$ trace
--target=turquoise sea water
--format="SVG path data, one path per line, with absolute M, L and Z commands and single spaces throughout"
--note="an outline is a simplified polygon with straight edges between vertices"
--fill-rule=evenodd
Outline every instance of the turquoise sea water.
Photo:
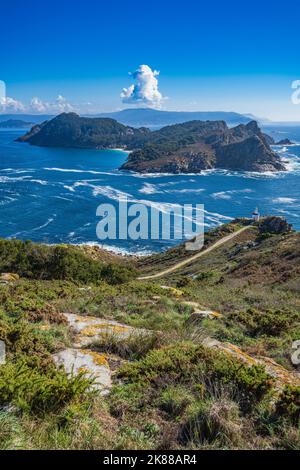
M 225 222 L 237 216 L 249 216 L 257 205 L 263 214 L 271 213 L 285 216 L 300 231 L 300 146 L 295 146 L 282 148 L 274 147 L 286 162 L 289 171 L 275 174 L 262 174 L 221 171 L 209 171 L 199 175 L 141 175 L 119 171 L 118 167 L 125 161 L 127 154 L 121 151 L 84 150 L 34 147 L 27 144 L 14 142 L 16 138 L 25 131 L 19 130 L 0 130 L 0 237 L 27 239 L 49 243 L 96 243 L 107 246 L 116 251 L 136 253 L 146 253 L 160 250 L 178 242 L 155 240 L 114 240 L 103 243 L 96 238 L 96 225 L 99 220 L 96 216 L 97 206 L 102 202 L 117 204 L 119 197 L 126 195 L 129 202 L 141 201 L 160 209 L 169 208 L 173 204 L 181 204 L 196 203 L 205 205 L 205 229 Z M 288 129 L 280 128 L 276 136 L 281 138 L 289 137 L 300 143 L 300 128 Z

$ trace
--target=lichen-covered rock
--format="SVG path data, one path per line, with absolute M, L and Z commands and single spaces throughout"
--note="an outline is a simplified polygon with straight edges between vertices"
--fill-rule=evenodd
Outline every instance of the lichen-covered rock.
M 84 371 L 85 375 L 94 379 L 94 382 L 91 387 L 99 391 L 104 395 L 108 393 L 111 387 L 111 371 L 105 355 L 87 349 L 85 350 L 81 349 L 69 348 L 58 353 L 53 356 L 54 362 L 59 366 L 63 366 L 68 374 L 77 374 Z
M 144 334 L 148 334 L 146 330 L 131 327 L 115 321 L 91 316 L 84 316 L 68 313 L 63 313 L 68 323 L 73 329 L 76 334 L 74 345 L 76 347 L 80 347 L 87 346 L 102 338 L 105 335 L 110 335 L 120 339 L 126 339 L 135 334 L 141 335 Z
M 0 276 L 0 282 L 2 282 L 6 283 L 17 281 L 19 279 L 19 275 L 15 273 L 1 273 Z

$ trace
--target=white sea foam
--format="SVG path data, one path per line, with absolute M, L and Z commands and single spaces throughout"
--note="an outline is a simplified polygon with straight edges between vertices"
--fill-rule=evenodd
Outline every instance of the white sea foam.
M 293 217 L 298 218 L 300 218 L 300 215 L 297 214 L 293 212 L 293 213 L 289 211 L 287 211 L 283 209 L 277 209 L 275 210 L 274 209 L 274 213 L 276 211 L 277 212 L 281 214 L 282 214 Z
M 30 180 L 29 181 L 29 182 L 36 183 L 42 185 L 48 185 L 48 182 L 43 180 L 36 179 L 32 179 Z
M 92 170 L 71 169 L 70 169 L 54 167 L 52 168 L 46 167 L 42 169 L 48 171 L 64 172 L 69 173 L 78 173 L 97 174 L 103 175 L 118 176 L 122 174 L 117 171 L 115 173 L 113 172 L 108 172 Z
M 156 194 L 164 192 L 160 188 L 159 190 L 159 185 L 155 185 L 150 183 L 145 182 L 143 186 L 139 191 L 140 193 L 147 194 Z
M 56 216 L 56 214 L 54 214 L 54 216 L 47 219 L 47 221 L 43 224 L 39 226 L 32 229 L 31 231 L 37 231 L 41 229 L 46 227 L 53 222 Z
M 71 192 L 75 192 L 75 188 L 72 186 L 67 185 L 63 185 L 63 187 Z
M 11 235 L 7 238 L 15 238 L 21 235 L 22 236 L 28 236 L 33 232 L 38 231 L 46 227 L 54 221 L 56 217 L 56 214 L 53 214 L 53 216 L 47 219 L 47 221 L 43 224 L 39 226 L 33 228 L 29 230 L 21 231 L 15 233 Z
M 53 198 L 64 200 L 69 202 L 73 202 L 72 199 L 69 199 L 65 197 L 57 195 L 53 196 Z
M 298 201 L 296 200 L 298 199 L 287 197 L 278 197 L 278 198 L 271 199 L 273 203 L 286 204 L 292 204 Z
M 89 242 L 79 243 L 73 243 L 73 245 L 86 246 L 95 246 L 109 252 L 111 252 L 118 255 L 125 256 L 136 256 L 141 257 L 148 256 L 154 253 L 154 251 L 148 249 L 140 250 L 135 250 L 135 248 L 129 249 L 125 249 L 127 248 L 112 245 L 102 244 L 97 242 L 91 241 L 87 241 Z
M 217 192 L 211 194 L 211 197 L 215 198 L 213 199 L 218 199 L 229 200 L 233 197 L 231 196 L 237 194 L 249 193 L 253 192 L 253 190 L 246 188 L 247 189 L 237 190 L 232 190 Z
M 204 192 L 206 190 L 203 188 L 194 188 L 196 189 L 191 188 L 188 188 L 184 189 L 177 189 L 167 190 L 166 193 L 177 194 L 190 193 L 194 193 L 196 194 Z
M 284 164 L 288 172 L 298 172 L 300 169 L 300 157 L 294 154 L 290 153 L 285 155 L 284 159 L 282 159 L 282 161 Z
M 25 181 L 33 177 L 29 175 L 26 176 L 18 177 L 0 176 L 0 183 L 7 183 L 14 182 Z
M 1 202 L 0 200 L 0 206 L 4 206 L 9 204 L 17 200 L 17 198 L 15 198 L 8 196 L 4 196 L 4 198 Z
M 192 189 L 194 188 L 174 189 L 163 189 L 161 188 L 172 186 L 172 185 L 183 184 L 186 182 L 184 181 L 178 181 L 180 182 L 161 183 L 156 185 L 154 184 L 145 182 L 143 186 L 139 191 L 140 193 L 147 194 L 158 194 L 162 193 L 169 194 L 192 193 L 200 193 L 206 190 L 202 188 L 198 188 Z

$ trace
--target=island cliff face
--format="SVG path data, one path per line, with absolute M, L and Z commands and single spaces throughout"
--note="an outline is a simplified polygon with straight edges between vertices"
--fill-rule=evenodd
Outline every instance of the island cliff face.
M 132 151 L 122 169 L 145 173 L 154 172 L 187 173 L 191 172 L 197 173 L 207 169 L 220 168 L 232 170 L 257 171 L 283 171 L 285 168 L 279 157 L 269 146 L 270 139 L 262 133 L 255 121 L 229 128 L 224 121 L 194 121 L 168 126 L 153 132 L 146 128 L 135 128 L 123 125 L 112 119 L 106 118 L 82 118 L 74 113 L 64 113 L 51 120 L 33 127 L 30 132 L 17 140 L 35 145 L 92 148 L 111 148 L 120 147 Z
M 143 148 L 133 152 L 129 156 L 128 161 L 121 167 L 124 169 L 142 172 L 198 173 L 204 170 L 216 168 L 232 170 L 255 171 L 259 172 L 270 171 L 284 171 L 285 168 L 277 154 L 270 148 L 268 136 L 263 134 L 255 121 L 229 129 L 224 121 L 193 121 L 186 123 L 167 127 L 155 132 L 151 133 Z

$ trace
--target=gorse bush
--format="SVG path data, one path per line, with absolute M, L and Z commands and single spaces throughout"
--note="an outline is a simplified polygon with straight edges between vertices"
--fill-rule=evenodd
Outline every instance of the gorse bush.
M 21 276 L 33 279 L 60 280 L 67 280 L 87 283 L 89 282 L 94 283 L 103 280 L 113 284 L 117 284 L 127 282 L 135 277 L 135 271 L 132 267 L 123 266 L 119 264 L 104 264 L 89 258 L 74 248 L 69 246 L 50 246 L 35 244 L 29 241 L 11 240 L 0 240 L 0 272 L 15 272 Z
M 300 426 L 300 386 L 297 387 L 288 385 L 281 393 L 278 400 L 276 404 L 276 414 L 289 420 L 296 426 Z
M 283 333 L 288 331 L 293 325 L 299 324 L 300 320 L 300 316 L 299 312 L 286 310 L 275 310 L 259 311 L 256 309 L 252 308 L 244 312 L 228 314 L 228 318 L 229 322 L 242 324 L 245 328 L 248 335 L 253 337 L 261 335 L 275 336 L 279 336 Z
M 39 325 L 32 324 L 21 317 L 8 315 L 0 311 L 0 340 L 4 341 L 6 345 L 7 357 L 17 359 L 21 358 L 31 367 L 35 367 L 41 370 L 47 370 L 52 364 L 51 354 L 58 348 L 64 345 L 68 339 L 65 327 L 57 326 L 54 328 L 42 330 Z
M 0 367 L 0 404 L 3 405 L 11 403 L 17 406 L 20 410 L 29 412 L 40 413 L 57 410 L 66 404 L 81 398 L 83 394 L 87 392 L 92 383 L 90 379 L 85 378 L 84 373 L 69 377 L 63 370 L 56 370 L 54 367 L 50 373 L 49 369 L 46 374 L 38 371 L 37 369 L 28 367 L 22 360 L 15 363 L 10 363 Z
M 191 404 L 194 400 L 193 394 L 187 389 L 180 385 L 169 385 L 163 392 L 160 398 L 159 403 L 160 408 L 167 413 L 172 417 L 176 418 L 178 416 L 182 415 L 187 406 Z
M 164 386 L 188 382 L 209 384 L 213 383 L 230 387 L 236 391 L 242 407 L 246 409 L 250 407 L 254 403 L 258 402 L 271 388 L 273 383 L 271 378 L 265 371 L 263 367 L 255 365 L 250 367 L 238 360 L 221 353 L 207 349 L 203 346 L 187 342 L 182 342 L 149 352 L 145 357 L 135 363 L 126 365 L 120 370 L 119 374 L 126 382 L 133 383 L 141 383 L 148 384 L 154 387 L 164 384 Z

